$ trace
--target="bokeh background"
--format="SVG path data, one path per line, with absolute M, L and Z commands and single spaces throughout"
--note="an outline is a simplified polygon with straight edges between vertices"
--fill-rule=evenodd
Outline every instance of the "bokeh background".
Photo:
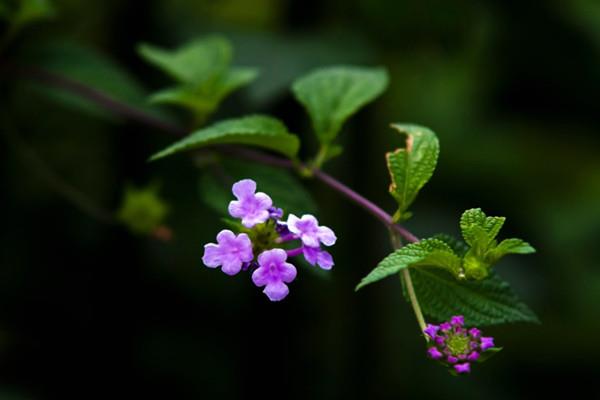
M 198 191 L 199 171 L 186 156 L 148 164 L 147 157 L 173 140 L 154 129 L 120 120 L 43 90 L 5 68 L 0 69 L 0 100 L 4 132 L 0 147 L 1 222 L 0 244 L 0 399 L 24 399 L 148 397 L 225 399 L 232 398 L 351 399 L 424 398 L 532 398 L 568 387 L 597 392 L 600 350 L 600 245 L 600 4 L 595 0 L 545 1 L 252 0 L 54 1 L 55 16 L 26 28 L 5 50 L 2 62 L 15 57 L 21 60 L 47 39 L 65 48 L 75 44 L 119 65 L 148 92 L 164 86 L 166 77 L 143 62 L 134 49 L 142 41 L 171 48 L 208 33 L 222 33 L 234 43 L 236 64 L 259 67 L 260 79 L 227 100 L 214 119 L 261 111 L 281 117 L 305 141 L 304 155 L 313 154 L 314 144 L 305 113 L 288 92 L 291 80 L 317 66 L 336 64 L 383 65 L 389 69 L 392 84 L 384 95 L 346 124 L 340 138 L 347 150 L 326 169 L 357 190 L 393 212 L 383 154 L 401 143 L 387 124 L 391 122 L 413 122 L 429 126 L 439 134 L 442 150 L 436 174 L 419 197 L 407 226 L 420 237 L 443 231 L 458 234 L 458 218 L 465 208 L 481 207 L 490 214 L 508 216 L 502 235 L 524 237 L 538 249 L 537 255 L 503 259 L 497 269 L 539 315 L 542 325 L 520 324 L 487 328 L 505 350 L 466 378 L 456 379 L 427 358 L 410 306 L 403 300 L 400 283 L 392 278 L 355 294 L 354 285 L 390 250 L 385 230 L 374 219 L 318 182 L 302 181 L 317 201 L 320 220 L 338 232 L 339 241 L 333 250 L 337 265 L 327 277 L 302 271 L 286 301 L 272 305 L 245 275 L 231 278 L 201 265 L 202 246 L 223 226 L 219 216 L 201 201 Z M 160 194 L 170 207 L 166 222 L 174 234 L 169 242 L 135 234 L 120 226 L 104 222 L 93 207 L 116 210 L 127 185 L 143 185 L 160 181 Z M 66 193 L 74 187 L 94 203 L 81 205 Z

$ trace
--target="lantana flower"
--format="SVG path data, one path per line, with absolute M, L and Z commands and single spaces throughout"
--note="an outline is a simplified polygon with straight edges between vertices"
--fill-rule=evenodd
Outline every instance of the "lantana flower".
M 482 354 L 494 350 L 494 341 L 493 337 L 485 337 L 481 336 L 481 331 L 477 328 L 467 329 L 464 325 L 464 316 L 453 316 L 450 320 L 439 325 L 428 324 L 424 331 L 425 335 L 429 340 L 429 346 L 427 352 L 429 357 L 440 362 L 451 369 L 455 374 L 465 374 L 471 372 L 471 363 L 480 360 Z
M 283 300 L 289 293 L 288 285 L 296 278 L 297 270 L 287 259 L 302 255 L 309 264 L 316 265 L 326 270 L 331 269 L 334 264 L 333 258 L 329 252 L 321 249 L 321 244 L 331 247 L 337 240 L 333 230 L 325 226 L 321 226 L 313 215 L 307 214 L 300 217 L 291 214 L 284 220 L 284 210 L 273 205 L 271 198 L 266 193 L 258 192 L 256 182 L 250 179 L 243 179 L 233 184 L 232 193 L 238 199 L 230 201 L 228 209 L 230 215 L 241 220 L 241 224 L 244 228 L 237 236 L 231 230 L 222 230 L 217 236 L 217 244 L 213 243 L 206 244 L 202 260 L 206 266 L 213 268 L 221 266 L 222 271 L 229 275 L 234 275 L 242 271 L 249 271 L 255 286 L 264 287 L 263 293 L 272 301 Z M 295 241 L 299 241 L 299 247 L 289 248 Z

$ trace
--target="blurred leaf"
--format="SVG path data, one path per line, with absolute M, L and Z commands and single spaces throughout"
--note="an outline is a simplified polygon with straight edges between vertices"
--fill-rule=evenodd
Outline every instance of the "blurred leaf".
M 232 57 L 232 47 L 228 40 L 219 36 L 213 36 L 194 40 L 173 51 L 165 50 L 149 44 L 141 44 L 138 48 L 139 53 L 145 60 L 159 68 L 181 83 L 198 85 L 204 82 L 214 80 L 224 73 L 229 68 Z
M 159 185 L 152 185 L 142 188 L 138 188 L 130 186 L 126 188 L 117 216 L 118 220 L 129 228 L 133 233 L 140 234 L 149 234 L 154 232 L 162 223 L 168 212 L 168 206 L 160 197 L 158 193 L 159 189 Z
M 270 149 L 292 158 L 296 155 L 299 147 L 299 141 L 296 136 L 288 132 L 284 124 L 276 118 L 262 115 L 254 115 L 233 119 L 224 120 L 206 128 L 195 131 L 186 137 L 152 156 L 151 160 L 159 159 L 177 153 L 217 144 L 238 144 L 255 146 Z
M 439 151 L 439 142 L 434 132 L 427 128 L 415 125 L 397 124 L 391 124 L 392 128 L 406 135 L 406 143 L 404 148 L 399 148 L 392 152 L 386 153 L 387 164 L 391 179 L 389 191 L 398 203 L 397 220 L 406 219 L 405 212 L 415 199 L 418 193 L 431 177 L 436 167 Z
M 297 179 L 287 171 L 277 168 L 235 159 L 226 159 L 211 171 L 204 172 L 200 180 L 200 196 L 206 204 L 222 215 L 228 215 L 227 209 L 229 202 L 235 199 L 231 191 L 231 187 L 234 182 L 247 178 L 257 181 L 257 190 L 267 193 L 272 199 L 275 206 L 283 209 L 286 214 L 292 213 L 297 214 L 316 214 L 317 206 L 311 195 Z
M 202 115 L 207 115 L 213 112 L 220 102 L 229 94 L 239 88 L 244 86 L 254 80 L 257 75 L 256 70 L 249 68 L 236 68 L 228 71 L 222 79 L 218 81 L 213 81 L 211 85 L 196 86 L 192 85 L 183 85 L 165 89 L 155 93 L 150 97 L 150 101 L 154 103 L 158 103 L 179 105 L 185 108 L 192 110 L 197 114 Z
M 382 68 L 371 68 L 344 66 L 338 66 L 318 69 L 298 79 L 293 83 L 292 90 L 298 101 L 303 104 L 311 118 L 314 130 L 321 143 L 327 145 L 334 140 L 346 119 L 380 95 L 386 88 L 388 84 L 388 76 L 386 70 Z
M 8 20 L 12 30 L 15 31 L 19 30 L 26 25 L 41 19 L 49 18 L 55 15 L 55 10 L 52 4 L 49 0 L 19 0 L 11 2 L 4 0 L 0 5 L 0 18 Z
M 426 239 L 416 243 L 412 243 L 397 250 L 392 253 L 379 263 L 377 267 L 368 274 L 357 286 L 355 290 L 358 290 L 367 285 L 378 281 L 409 267 L 436 267 L 448 270 L 453 274 L 458 275 L 461 267 L 461 260 L 446 243 L 436 239 Z
M 230 67 L 233 52 L 231 44 L 226 38 L 218 36 L 210 36 L 205 38 L 197 39 L 173 51 L 164 50 L 148 44 L 141 44 L 138 49 L 142 57 L 165 72 L 181 84 L 177 86 L 162 90 L 152 96 L 151 101 L 158 103 L 167 103 L 181 106 L 192 111 L 197 119 L 201 122 L 216 109 L 222 100 L 233 91 L 248 84 L 256 78 L 257 70 L 250 68 L 240 68 Z
M 44 70 L 84 85 L 113 99 L 128 105 L 160 119 L 167 120 L 167 115 L 153 107 L 149 107 L 146 100 L 147 93 L 138 81 L 120 66 L 102 54 L 92 49 L 67 40 L 60 40 L 41 44 L 34 47 L 25 55 L 24 61 Z M 52 99 L 68 106 L 93 115 L 114 120 L 114 115 L 96 103 L 66 91 L 49 86 L 36 86 L 37 90 Z
M 437 320 L 449 320 L 452 315 L 464 315 L 467 325 L 489 325 L 521 321 L 528 322 L 539 322 L 537 317 L 517 296 L 506 282 L 495 274 L 482 281 L 458 281 L 447 272 L 438 270 L 412 269 L 411 274 L 417 297 L 425 314 Z

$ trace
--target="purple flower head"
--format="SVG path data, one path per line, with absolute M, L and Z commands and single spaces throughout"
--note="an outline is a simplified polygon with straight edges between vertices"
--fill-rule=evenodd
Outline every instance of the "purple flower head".
M 467 363 L 458 364 L 454 365 L 454 369 L 457 373 L 461 374 L 465 374 L 470 372 L 470 363 L 467 362 Z
M 270 209 L 272 206 L 272 201 L 270 197 L 264 193 L 260 192 L 256 193 L 256 182 L 250 179 L 245 179 L 237 182 L 232 186 L 232 191 L 238 200 L 230 201 L 228 209 L 231 216 L 241 219 L 243 225 L 247 228 L 251 228 L 255 225 L 265 222 L 270 216 Z
M 331 254 L 326 251 L 322 250 L 318 247 L 316 248 L 305 246 L 304 245 L 302 249 L 305 260 L 312 265 L 319 265 L 322 269 L 326 270 L 330 270 L 334 264 Z
M 221 266 L 222 271 L 229 275 L 236 275 L 242 268 L 243 264 L 253 260 L 252 244 L 247 234 L 243 233 L 236 236 L 231 230 L 222 230 L 217 236 L 217 244 L 209 243 L 204 246 L 204 254 L 202 258 L 203 262 L 207 267 L 214 268 Z
M 297 271 L 293 265 L 286 262 L 287 258 L 287 253 L 282 249 L 273 249 L 262 252 L 258 257 L 259 268 L 255 270 L 252 275 L 252 279 L 256 286 L 266 286 L 263 291 L 271 301 L 279 301 L 286 297 L 289 292 L 288 286 L 284 283 L 290 283 L 295 279 Z
M 431 339 L 435 339 L 436 335 L 440 328 L 440 327 L 436 325 L 428 324 L 426 328 L 425 330 L 424 328 L 424 333 L 428 335 Z
M 492 337 L 482 337 L 480 329 L 474 328 L 468 329 L 464 328 L 464 316 L 453 316 L 449 322 L 444 322 L 438 326 L 429 324 L 424 331 L 430 339 L 434 339 L 429 341 L 428 355 L 433 359 L 437 360 L 448 367 L 453 369 L 455 373 L 464 374 L 469 373 L 471 367 L 470 363 L 479 360 L 481 354 L 494 347 L 494 342 Z
M 277 221 L 281 219 L 282 218 L 284 213 L 283 210 L 283 209 L 275 207 L 271 207 L 268 209 L 269 213 L 269 217 Z
M 301 240 L 305 246 L 316 248 L 322 243 L 327 246 L 334 245 L 337 239 L 334 233 L 330 228 L 323 226 L 319 226 L 316 218 L 309 214 L 304 215 L 300 218 L 291 213 L 288 217 L 287 223 L 289 231 L 297 235 Z

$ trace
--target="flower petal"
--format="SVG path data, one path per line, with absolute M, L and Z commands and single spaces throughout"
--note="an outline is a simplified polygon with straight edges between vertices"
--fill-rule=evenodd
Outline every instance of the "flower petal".
M 232 191 L 235 196 L 240 200 L 247 197 L 254 195 L 256 188 L 256 182 L 250 179 L 244 179 L 235 183 L 232 187 Z
M 296 269 L 292 264 L 283 262 L 280 267 L 280 279 L 285 282 L 288 283 L 292 282 L 295 278 L 297 274 L 297 270 Z
M 235 218 L 240 218 L 244 217 L 245 213 L 244 209 L 243 208 L 243 203 L 240 201 L 234 200 L 229 203 L 228 207 L 228 211 L 231 216 Z
M 258 267 L 252 274 L 252 280 L 255 285 L 259 287 L 264 286 L 269 282 L 269 273 L 268 268 L 262 267 Z
M 285 298 L 289 294 L 289 290 L 286 284 L 280 281 L 275 281 L 277 282 L 268 283 L 263 291 L 271 301 L 279 301 Z
M 234 255 L 229 255 L 226 257 L 224 257 L 222 266 L 221 270 L 228 275 L 232 276 L 240 272 L 242 266 L 242 262 L 239 258 Z
M 299 219 L 296 215 L 292 214 L 289 214 L 288 217 L 287 222 L 287 226 L 289 231 L 295 234 L 300 234 L 300 231 L 297 226 Z
M 219 246 L 213 243 L 209 243 L 204 246 L 204 254 L 202 258 L 203 263 L 208 267 L 215 268 L 221 265 L 221 256 Z
M 329 252 L 322 250 L 318 253 L 317 263 L 321 268 L 325 270 L 329 270 L 333 267 L 334 263 L 333 258 Z
M 266 194 L 262 192 L 257 192 L 254 196 L 257 202 L 257 206 L 262 209 L 266 209 L 268 211 L 269 208 L 271 208 L 273 203 L 271 197 Z
M 317 234 L 319 239 L 324 245 L 329 246 L 334 245 L 337 239 L 337 238 L 333 231 L 329 228 L 325 226 L 321 226 L 318 228 L 318 232 Z

